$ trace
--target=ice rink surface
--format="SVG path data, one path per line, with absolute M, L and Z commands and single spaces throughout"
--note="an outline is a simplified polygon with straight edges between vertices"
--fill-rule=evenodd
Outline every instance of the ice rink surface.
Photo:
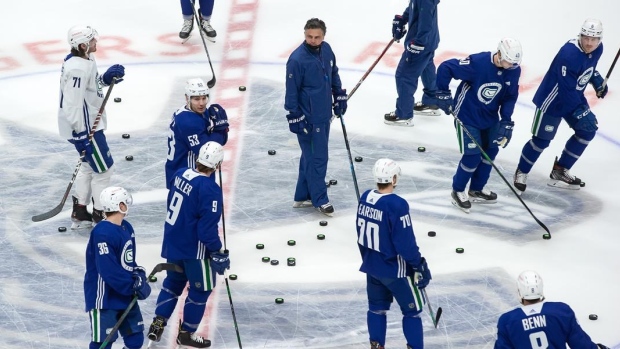
M 70 203 L 59 216 L 36 224 L 30 218 L 53 208 L 60 200 L 79 158 L 72 146 L 58 136 L 56 121 L 60 65 L 69 48 L 65 41 L 67 29 L 76 23 L 94 26 L 100 34 L 97 56 L 100 73 L 115 62 L 126 66 L 126 79 L 111 92 L 123 102 L 108 104 L 108 139 L 116 163 L 112 184 L 126 187 L 136 198 L 128 219 L 137 230 L 137 261 L 149 269 L 159 262 L 165 206 L 164 166 L 168 123 L 173 111 L 184 103 L 183 81 L 192 77 L 213 78 L 197 31 L 183 46 L 177 36 L 182 23 L 178 1 L 39 1 L 2 4 L 0 23 L 0 133 L 0 348 L 86 348 L 89 341 L 89 323 L 83 300 L 84 251 L 89 231 L 59 233 L 57 227 L 70 225 Z M 239 276 L 229 283 L 243 348 L 367 348 L 365 276 L 360 272 L 354 221 L 356 198 L 340 121 L 332 123 L 328 177 L 339 182 L 327 190 L 337 213 L 330 219 L 311 209 L 291 209 L 300 150 L 288 129 L 283 108 L 285 63 L 290 52 L 303 41 L 303 24 L 313 16 L 327 22 L 326 40 L 335 50 L 344 86 L 351 90 L 390 40 L 392 17 L 406 8 L 407 0 L 371 1 L 217 0 L 212 23 L 218 34 L 217 43 L 207 43 L 217 79 L 210 100 L 225 107 L 232 125 L 223 172 L 227 246 L 231 251 L 231 273 Z M 620 315 L 619 199 L 617 173 L 620 168 L 620 79 L 616 71 L 609 80 L 610 92 L 604 100 L 597 100 L 588 86 L 591 107 L 598 119 L 600 132 L 571 171 L 588 184 L 579 191 L 566 191 L 545 186 L 555 156 L 559 156 L 572 131 L 563 123 L 555 140 L 533 168 L 523 200 L 554 235 L 551 240 L 542 240 L 543 231 L 494 171 L 487 187 L 500 195 L 497 205 L 474 206 L 469 216 L 450 205 L 451 179 L 460 158 L 451 116 L 415 116 L 413 128 L 384 126 L 383 115 L 395 107 L 394 71 L 403 47 L 395 43 L 350 100 L 345 119 L 352 155 L 364 157 L 355 167 L 360 191 L 373 187 L 371 167 L 378 158 L 389 157 L 399 162 L 404 172 L 396 192 L 409 200 L 417 240 L 434 276 L 427 293 L 434 308 L 444 308 L 438 330 L 434 328 L 426 310 L 423 315 L 426 348 L 492 348 L 498 315 L 518 305 L 514 280 L 522 270 L 535 269 L 544 277 L 547 300 L 568 302 L 594 341 L 618 347 Z M 502 0 L 442 1 L 439 6 L 441 40 L 435 62 L 482 51 L 493 51 L 501 37 L 512 36 L 522 41 L 524 52 L 519 100 L 513 116 L 516 126 L 511 144 L 500 152 L 495 163 L 510 182 L 523 145 L 527 141 L 534 110 L 531 98 L 559 47 L 577 34 L 582 22 L 589 16 L 603 20 L 605 51 L 597 69 L 606 75 L 620 44 L 619 2 L 607 0 L 506 1 Z M 212 340 L 214 349 L 239 347 L 224 280 L 211 298 L 199 332 Z M 389 314 L 387 348 L 405 348 L 400 312 L 395 306 Z M 148 328 L 163 275 L 159 275 L 150 299 L 139 302 Z M 172 348 L 177 328 L 174 317 L 156 348 Z M 277 267 L 260 261 L 264 256 L 281 261 Z M 285 265 L 288 257 L 296 257 L 296 267 Z M 596 322 L 587 319 L 592 312 L 600 316 Z M 285 298 L 284 304 L 274 304 L 275 297 Z M 465 254 L 455 254 L 457 246 L 465 249 Z M 255 249 L 257 242 L 266 245 L 264 250 Z M 432 229 L 438 236 L 426 236 Z

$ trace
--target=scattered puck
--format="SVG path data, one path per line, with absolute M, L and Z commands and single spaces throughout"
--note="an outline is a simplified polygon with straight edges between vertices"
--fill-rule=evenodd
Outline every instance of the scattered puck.
M 270 261 L 270 257 L 262 257 L 262 261 L 266 263 Z
M 337 185 L 337 183 L 338 183 L 336 179 L 332 179 L 329 181 L 330 185 Z
M 256 249 L 264 249 L 264 244 L 256 244 Z
M 275 155 L 276 153 L 276 151 L 274 150 L 268 150 L 268 154 L 271 155 Z
M 436 232 L 434 231 L 429 231 L 428 234 L 429 237 L 434 237 L 436 236 Z
M 128 161 L 132 161 L 133 160 L 133 156 L 132 155 L 128 155 L 124 158 Z
M 287 259 L 287 265 L 290 266 L 295 266 L 296 264 L 296 259 L 292 257 L 291 257 Z
M 278 260 L 271 260 L 270 263 L 271 265 L 276 266 L 280 263 L 279 262 Z
M 157 277 L 153 275 L 154 276 L 149 277 L 149 282 L 154 283 L 152 282 L 157 282 Z
M 282 304 L 284 303 L 284 299 L 282 298 L 276 298 L 275 301 L 276 304 Z
M 121 102 L 121 98 L 119 97 L 115 97 L 114 100 L 114 102 L 118 103 Z
M 422 147 L 418 147 L 418 152 L 425 152 L 426 150 L 426 148 L 421 146 Z
M 237 280 L 237 275 L 235 274 L 230 274 L 229 277 L 230 280 Z
M 239 86 L 239 91 L 246 91 L 246 87 L 244 86 Z
M 359 156 L 358 156 L 356 157 L 355 158 L 355 162 L 362 162 L 363 160 L 363 158 Z
M 464 248 L 456 248 L 456 253 L 460 253 L 458 254 L 464 253 Z
M 320 226 L 327 226 L 328 222 L 326 221 L 320 221 Z
M 331 184 L 330 183 L 328 180 L 327 182 L 325 182 L 326 187 L 329 188 Z
M 323 240 L 325 239 L 325 235 L 323 234 L 318 234 L 317 237 L 318 240 Z
M 589 317 L 590 320 L 597 320 L 598 318 L 599 317 L 595 314 L 590 314 Z
M 288 240 L 287 243 L 289 246 L 294 246 L 296 245 L 296 241 L 294 240 Z
M 585 187 L 586 185 L 586 183 L 585 182 L 581 182 L 580 185 L 580 187 Z
M 122 137 L 124 139 L 129 139 L 130 138 L 130 134 L 123 134 Z
M 61 232 L 66 232 L 67 228 L 63 226 L 59 227 L 58 226 L 58 231 Z
M 543 239 L 547 240 L 551 239 L 551 235 L 547 233 L 546 233 L 544 234 L 543 235 Z

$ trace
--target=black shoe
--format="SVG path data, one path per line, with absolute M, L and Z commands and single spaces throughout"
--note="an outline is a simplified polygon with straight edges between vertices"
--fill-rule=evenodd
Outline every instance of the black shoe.
M 105 219 L 105 215 L 102 210 L 98 210 L 93 208 L 92 220 L 94 224 L 96 224 L 100 222 L 101 220 Z
M 420 102 L 419 102 L 415 104 L 414 109 L 414 114 L 419 115 L 429 115 L 433 116 L 440 115 L 439 107 L 436 105 L 426 105 Z
M 389 125 L 402 126 L 413 126 L 413 121 L 412 123 L 413 118 L 407 119 L 402 119 L 398 118 L 398 117 L 394 111 L 393 111 L 384 115 L 384 123 Z
M 550 174 L 550 178 L 547 185 L 566 189 L 579 190 L 582 182 L 578 177 L 571 175 L 569 169 L 564 168 L 558 165 L 558 158 L 556 157 L 553 168 Z
M 192 31 L 193 30 L 194 22 L 193 17 L 192 19 L 186 20 L 184 20 L 183 26 L 180 32 L 179 33 L 179 37 L 182 39 L 187 39 Z
M 468 194 L 470 201 L 470 202 L 479 203 L 486 203 L 484 204 L 496 203 L 497 198 L 497 194 L 496 193 L 489 190 L 481 189 L 483 190 L 477 191 L 469 191 Z
M 513 183 L 515 188 L 521 193 L 518 194 L 520 194 L 525 191 L 527 186 L 526 181 L 527 181 L 528 173 L 525 173 L 521 171 L 517 168 L 515 172 L 514 178 L 514 182 Z
M 164 318 L 160 316 L 156 316 L 153 320 L 152 324 L 150 326 L 148 334 L 148 339 L 154 342 L 159 342 L 163 333 L 165 327 L 167 323 L 165 319 Z
M 316 208 L 322 213 L 328 216 L 332 216 L 334 212 L 334 208 L 332 204 L 331 203 L 327 203 L 323 205 L 322 205 L 319 207 Z
M 72 196 L 73 206 L 71 217 L 72 221 L 73 221 L 71 229 L 89 228 L 92 227 L 92 222 L 93 218 L 91 214 L 87 210 L 86 205 L 79 205 L 78 200 L 75 196 Z
M 200 336 L 195 333 L 180 330 L 177 339 L 177 344 L 188 347 L 197 348 L 206 348 L 211 346 L 211 341 Z
M 453 190 L 451 194 L 452 200 L 452 204 L 464 211 L 464 212 L 469 213 L 469 211 L 471 207 L 471 203 L 468 198 L 467 193 L 463 192 L 457 192 Z

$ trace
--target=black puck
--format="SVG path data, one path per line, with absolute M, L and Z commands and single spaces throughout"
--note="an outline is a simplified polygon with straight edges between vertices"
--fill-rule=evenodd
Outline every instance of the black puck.
M 362 162 L 363 160 L 364 159 L 360 156 L 356 156 L 358 157 L 355 157 L 355 162 Z
M 129 139 L 130 138 L 130 134 L 123 134 L 122 137 L 124 139 Z
M 287 265 L 290 266 L 295 266 L 296 264 L 296 259 L 292 257 L 289 257 L 287 260 Z
M 270 261 L 270 257 L 262 257 L 262 261 L 266 263 Z
M 595 314 L 590 314 L 589 317 L 590 320 L 597 320 L 598 318 L 599 317 Z
M 464 254 L 464 248 L 456 248 L 456 253 L 462 254 L 463 252 Z
M 320 226 L 327 226 L 328 224 L 328 222 L 326 221 L 320 221 Z
M 333 179 L 329 180 L 330 185 L 337 185 L 338 181 L 336 179 Z
M 230 280 L 237 280 L 237 278 L 238 278 L 236 274 L 230 274 L 229 277 Z
M 284 299 L 282 298 L 276 298 L 275 301 L 276 304 L 282 304 L 284 303 Z
M 239 91 L 246 91 L 246 87 L 244 86 L 239 86 Z
M 326 182 L 325 183 L 326 187 L 329 188 L 330 186 L 330 182 L 328 181 Z
M 124 158 L 128 161 L 132 161 L 133 160 L 133 156 L 132 155 L 128 155 Z
M 118 103 L 121 102 L 121 98 L 119 97 L 115 97 L 114 100 L 114 102 Z
M 586 185 L 586 183 L 584 182 L 580 182 L 580 187 L 585 187 Z
M 154 274 L 153 276 L 150 276 L 148 281 L 152 283 L 155 282 L 157 282 L 158 279 L 157 278 Z
M 264 244 L 256 244 L 256 249 L 264 249 Z
M 276 151 L 274 150 L 268 150 L 268 154 L 271 155 L 275 155 L 276 153 Z
M 421 146 L 422 147 L 418 147 L 418 152 L 425 152 L 426 150 L 426 148 Z
M 66 232 L 67 230 L 67 228 L 63 226 L 59 227 L 58 226 L 58 231 L 61 232 Z
M 280 263 L 279 262 L 278 260 L 271 260 L 270 263 L 271 265 L 276 266 Z
M 323 234 L 318 234 L 317 237 L 318 240 L 323 240 L 325 239 L 325 235 Z
M 436 236 L 436 232 L 434 231 L 429 231 L 428 234 L 429 237 L 434 237 Z
M 294 240 L 288 240 L 287 243 L 289 246 L 294 246 L 296 245 L 296 241 Z
M 544 234 L 543 235 L 543 239 L 547 240 L 551 239 L 551 235 L 547 233 L 546 233 Z

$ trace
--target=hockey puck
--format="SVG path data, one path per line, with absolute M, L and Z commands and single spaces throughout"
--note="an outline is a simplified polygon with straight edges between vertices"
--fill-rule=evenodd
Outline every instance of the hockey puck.
M 282 304 L 284 303 L 284 299 L 282 298 L 276 298 L 275 301 L 276 304 Z
M 426 150 L 426 148 L 421 146 L 422 147 L 418 147 L 418 152 L 425 152 Z
M 362 162 L 363 160 L 363 158 L 359 156 L 358 156 L 356 157 L 355 158 L 355 162 Z
M 130 134 L 123 134 L 122 137 L 124 139 L 129 139 L 130 138 Z
M 463 252 L 464 254 L 464 248 L 456 248 L 456 253 L 462 254 Z
M 336 179 L 332 179 L 330 180 L 329 181 L 330 185 L 337 185 L 337 183 L 338 183 Z
M 158 282 L 156 281 L 158 280 L 156 276 L 152 275 L 154 276 L 150 276 L 148 281 L 152 283 L 154 282 Z
M 436 236 L 436 232 L 434 231 L 429 231 L 428 234 L 429 237 L 434 237 Z
M 275 155 L 276 153 L 276 151 L 274 150 L 268 150 L 268 154 L 271 155 Z
M 246 91 L 246 87 L 244 86 L 239 86 L 239 91 Z
M 67 230 L 67 228 L 63 226 L 59 227 L 58 228 L 58 232 L 66 232 Z
M 580 187 L 585 187 L 586 185 L 586 183 L 584 182 L 580 182 Z
M 230 280 L 237 280 L 237 275 L 235 274 L 230 274 L 229 277 Z
M 325 182 L 325 184 L 328 189 L 331 185 L 329 181 Z
M 296 259 L 292 257 L 289 257 L 287 260 L 287 265 L 290 266 L 295 266 L 296 264 Z
M 597 320 L 598 318 L 599 317 L 595 314 L 590 314 L 589 317 L 590 320 Z
M 279 265 L 279 261 L 277 260 L 271 260 L 270 263 L 271 265 L 275 266 Z
M 119 103 L 121 102 L 121 98 L 119 97 L 115 97 L 114 100 L 114 102 Z
M 270 261 L 270 257 L 262 257 L 262 261 L 266 263 Z
M 320 221 L 320 226 L 327 226 L 328 224 L 328 222 L 326 221 Z
M 318 240 L 323 240 L 325 239 L 325 235 L 323 234 L 318 234 L 317 237 Z
M 256 249 L 264 249 L 264 244 L 256 244 Z
M 133 157 L 132 155 L 128 155 L 124 158 L 128 161 L 133 161 Z
M 288 240 L 287 243 L 289 246 L 294 246 L 296 245 L 296 241 L 294 240 Z
M 551 235 L 547 233 L 546 233 L 544 234 L 543 235 L 543 239 L 547 240 L 551 239 Z

